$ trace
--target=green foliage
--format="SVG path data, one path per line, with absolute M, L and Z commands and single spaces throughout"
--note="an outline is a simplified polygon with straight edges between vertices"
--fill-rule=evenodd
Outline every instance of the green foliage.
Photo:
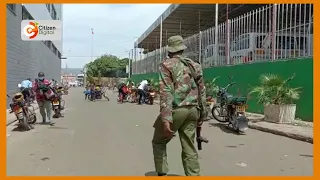
M 211 80 L 207 80 L 205 81 L 206 95 L 209 96 L 216 96 L 217 92 L 218 94 L 219 86 L 216 85 L 216 80 L 220 77 L 217 77 Z
M 271 104 L 277 105 L 286 104 L 292 104 L 294 100 L 298 100 L 300 97 L 300 87 L 296 88 L 291 88 L 288 83 L 296 76 L 294 75 L 289 78 L 285 80 L 284 80 L 280 77 L 278 75 L 272 74 L 264 74 L 260 76 L 260 86 L 254 87 L 250 93 L 251 94 L 253 93 L 257 94 L 258 103 L 266 105 Z
M 128 58 L 120 59 L 118 57 L 111 55 L 105 54 L 107 55 L 104 55 L 85 65 L 86 69 L 87 76 L 98 77 L 126 77 L 127 75 L 126 71 L 126 67 L 129 63 L 129 59 Z
M 125 84 L 129 84 L 133 83 L 133 82 L 129 77 L 127 80 L 126 78 Z
M 158 92 L 160 91 L 160 89 L 159 80 L 157 79 L 148 79 L 148 81 L 149 81 L 151 86 Z

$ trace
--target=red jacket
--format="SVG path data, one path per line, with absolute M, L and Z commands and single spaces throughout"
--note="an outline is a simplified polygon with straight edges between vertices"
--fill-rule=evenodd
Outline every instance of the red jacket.
M 41 94 L 40 95 L 40 90 L 37 88 L 39 88 L 39 84 L 42 83 L 48 86 L 50 85 L 50 81 L 46 79 L 45 79 L 42 81 L 38 80 L 40 81 L 33 83 L 33 87 L 32 88 L 36 95 L 36 99 L 37 101 L 46 100 L 46 99 L 45 95 Z

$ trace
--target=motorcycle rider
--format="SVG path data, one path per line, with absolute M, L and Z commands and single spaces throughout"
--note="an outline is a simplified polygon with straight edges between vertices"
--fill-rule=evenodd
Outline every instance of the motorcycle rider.
M 118 87 L 118 95 L 120 102 L 122 102 L 126 95 L 126 92 L 124 92 L 124 87 L 126 87 L 126 84 L 123 82 L 121 82 Z
M 23 95 L 25 100 L 28 104 L 30 103 L 30 99 L 29 99 L 31 96 L 32 83 L 30 78 L 26 78 L 28 79 L 22 81 L 20 85 L 21 86 L 20 89 L 21 87 L 21 92 Z
M 35 81 L 37 82 L 33 84 L 33 90 L 36 94 L 36 100 L 39 106 L 40 113 L 42 117 L 42 123 L 48 123 L 51 125 L 55 124 L 51 122 L 51 110 L 52 112 L 51 105 L 51 101 L 45 97 L 45 95 L 40 92 L 40 86 L 44 85 L 48 87 L 50 87 L 50 81 L 46 79 L 45 80 L 45 76 L 43 72 L 39 72 L 38 75 L 38 79 Z
M 143 82 L 142 80 L 138 87 L 138 91 L 137 92 L 139 96 L 138 103 L 140 105 L 144 102 L 145 98 L 145 93 L 146 95 L 145 91 L 147 87 L 148 83 L 149 84 L 147 80 L 143 80 Z

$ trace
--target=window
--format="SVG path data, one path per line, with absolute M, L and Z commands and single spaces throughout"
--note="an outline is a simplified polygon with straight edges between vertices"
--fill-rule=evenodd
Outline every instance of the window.
M 57 18 L 57 14 L 55 9 L 52 3 L 52 7 L 51 16 L 53 20 L 56 20 Z
M 48 10 L 49 14 L 51 11 L 51 4 L 46 4 L 46 6 Z
M 16 4 L 7 4 L 7 6 L 11 11 L 15 13 L 16 11 Z
M 58 56 L 58 57 L 60 60 L 62 55 L 61 54 L 54 44 L 50 41 L 41 41 L 57 56 Z
M 58 51 L 54 44 L 52 42 L 52 50 L 55 55 L 58 55 Z
M 256 48 L 264 48 L 262 47 L 263 43 L 263 42 L 266 36 L 264 35 L 260 35 L 256 37 Z
M 294 37 L 286 36 L 277 36 L 277 39 L 276 37 L 278 45 L 277 46 L 278 49 L 294 49 L 295 43 L 295 39 Z
M 34 19 L 26 9 L 23 5 L 22 10 L 22 20 L 34 20 Z

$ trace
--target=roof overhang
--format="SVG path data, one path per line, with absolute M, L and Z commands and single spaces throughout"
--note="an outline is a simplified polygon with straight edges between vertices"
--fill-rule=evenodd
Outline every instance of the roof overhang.
M 215 24 L 215 14 L 216 4 L 171 4 L 167 9 L 146 31 L 135 43 L 133 47 L 147 49 L 150 51 L 160 48 L 160 39 L 161 19 L 162 21 L 162 46 L 166 46 L 166 41 L 168 37 L 175 35 L 180 35 L 185 38 L 214 26 Z M 218 23 L 221 23 L 233 18 L 237 17 L 250 11 L 266 5 L 267 4 L 218 4 Z

